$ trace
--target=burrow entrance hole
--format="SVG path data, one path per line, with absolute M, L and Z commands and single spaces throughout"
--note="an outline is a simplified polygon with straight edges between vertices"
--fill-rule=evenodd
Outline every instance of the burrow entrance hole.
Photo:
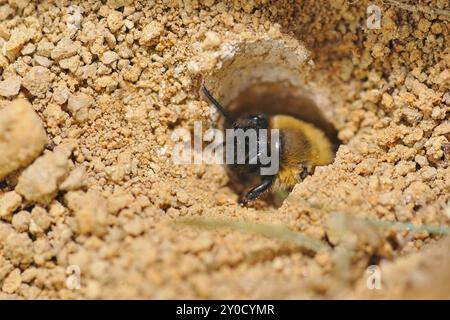
M 325 95 L 312 84 L 307 81 L 309 72 L 314 72 L 309 59 L 308 52 L 299 41 L 288 40 L 262 40 L 248 43 L 237 44 L 233 54 L 223 62 L 222 67 L 210 75 L 204 77 L 203 83 L 223 106 L 229 111 L 234 119 L 243 114 L 254 113 L 261 113 L 269 115 L 283 114 L 295 117 L 313 124 L 322 130 L 333 144 L 335 153 L 340 143 L 337 137 L 337 131 L 331 122 L 335 111 Z M 231 177 L 232 187 L 239 195 L 250 186 L 245 181 L 239 181 L 239 177 Z M 263 198 L 268 203 L 276 207 L 280 206 L 282 202 L 271 194 Z

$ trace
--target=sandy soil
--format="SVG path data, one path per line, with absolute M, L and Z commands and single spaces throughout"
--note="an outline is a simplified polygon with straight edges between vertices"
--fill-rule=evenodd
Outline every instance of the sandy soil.
M 450 225 L 450 92 L 449 9 L 447 0 L 424 0 L 413 6 L 391 0 L 375 1 L 381 11 L 381 28 L 371 30 L 367 25 L 369 1 L 258 0 L 244 1 L 188 0 L 135 1 L 129 0 L 86 1 L 56 1 L 0 0 L 0 213 L 0 298 L 429 298 L 450 298 L 450 262 L 448 233 Z M 279 207 L 263 199 L 245 208 L 237 204 L 239 195 L 223 167 L 215 164 L 175 165 L 171 158 L 176 128 L 192 130 L 197 120 L 206 128 L 219 126 L 218 115 L 198 92 L 205 82 L 217 98 L 234 113 L 266 101 L 266 111 L 286 112 L 288 107 L 321 127 L 340 143 L 334 163 L 318 169 L 295 188 Z M 369 284 L 372 269 L 381 281 L 379 290 Z

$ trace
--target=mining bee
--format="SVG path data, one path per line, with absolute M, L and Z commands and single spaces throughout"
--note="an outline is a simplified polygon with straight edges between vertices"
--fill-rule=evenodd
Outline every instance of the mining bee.
M 236 177 L 240 180 L 245 182 L 256 181 L 254 186 L 241 198 L 240 203 L 245 204 L 260 197 L 265 191 L 279 189 L 289 191 L 314 171 L 315 167 L 330 164 L 333 159 L 333 145 L 323 132 L 311 124 L 289 115 L 281 114 L 272 115 L 253 113 L 244 114 L 234 118 L 211 94 L 204 85 L 201 91 L 225 118 L 225 129 L 230 129 L 234 132 L 239 129 L 245 133 L 249 130 L 255 130 L 259 133 L 261 129 L 266 129 L 268 133 L 274 128 L 279 133 L 275 142 L 270 136 L 261 143 L 262 135 L 257 134 L 257 146 L 252 149 L 247 138 L 242 142 L 233 140 L 234 148 L 240 143 L 245 143 L 245 163 L 228 162 L 227 167 L 232 176 Z M 261 146 L 266 146 L 265 150 L 270 150 L 269 157 L 276 153 L 279 165 L 276 171 L 269 174 L 262 174 L 261 168 L 270 166 L 270 163 L 263 163 L 262 159 Z M 257 160 L 252 162 L 250 159 Z

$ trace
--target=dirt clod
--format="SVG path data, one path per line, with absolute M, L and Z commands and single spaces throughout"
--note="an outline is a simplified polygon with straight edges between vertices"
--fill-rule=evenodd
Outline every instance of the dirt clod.
M 20 195 L 13 191 L 4 194 L 0 196 L 0 218 L 10 218 L 12 214 L 20 205 L 22 201 L 22 197 Z
M 10 77 L 0 82 L 0 95 L 7 98 L 16 96 L 19 92 L 21 85 L 21 78 L 19 77 Z
M 29 72 L 25 75 L 22 81 L 23 87 L 27 89 L 32 95 L 40 97 L 44 97 L 47 92 L 49 91 L 52 79 L 51 72 L 47 68 L 40 66 L 36 66 L 31 68 Z
M 53 200 L 57 193 L 59 185 L 62 183 L 68 174 L 69 168 L 69 161 L 66 154 L 59 150 L 54 152 L 49 152 L 40 157 L 21 174 L 18 180 L 18 183 L 15 190 L 24 197 L 27 201 L 39 203 L 47 206 Z
M 47 141 L 47 137 L 41 120 L 34 111 L 29 103 L 23 100 L 18 100 L 9 104 L 4 108 L 0 110 L 0 138 L 0 179 L 2 179 L 16 170 L 29 164 L 42 152 Z

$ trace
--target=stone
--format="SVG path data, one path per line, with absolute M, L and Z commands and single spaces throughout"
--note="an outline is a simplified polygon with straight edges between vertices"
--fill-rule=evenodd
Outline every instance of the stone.
M 62 38 L 57 44 L 55 48 L 51 51 L 51 58 L 58 61 L 62 59 L 68 58 L 73 56 L 77 54 L 80 48 L 80 46 L 69 38 Z
M 8 98 L 16 96 L 19 93 L 21 85 L 21 80 L 23 80 L 19 77 L 9 77 L 0 82 L 0 96 L 6 97 Z
M 147 25 L 143 28 L 139 42 L 142 45 L 151 45 L 156 44 L 157 41 L 163 32 L 164 31 L 164 27 L 160 22 L 156 21 L 152 21 Z

